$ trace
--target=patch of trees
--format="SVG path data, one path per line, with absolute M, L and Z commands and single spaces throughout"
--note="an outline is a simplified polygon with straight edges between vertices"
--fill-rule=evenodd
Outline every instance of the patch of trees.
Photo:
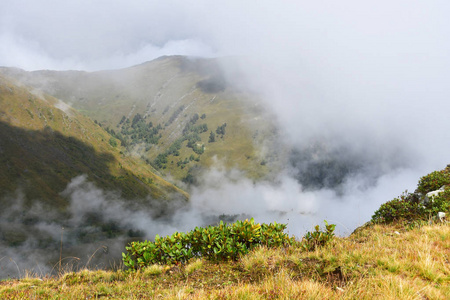
M 183 160 L 181 160 L 177 162 L 177 166 L 181 168 L 182 169 L 188 164 L 192 161 L 200 162 L 200 156 L 195 157 L 192 153 L 188 159 L 187 157 Z
M 198 143 L 196 143 L 201 141 L 201 137 L 196 133 L 194 132 L 184 138 L 187 140 L 188 140 L 187 147 L 192 149 L 195 153 L 199 154 L 203 154 L 204 150 L 204 145 L 198 145 Z
M 169 119 L 165 124 L 165 126 L 169 126 L 178 116 L 184 109 L 185 108 L 184 105 L 182 105 L 176 109 L 172 114 Z
M 211 131 L 210 134 L 208 142 L 210 143 L 215 142 L 215 136 L 214 132 Z
M 183 140 L 179 139 L 178 139 L 167 149 L 165 153 L 168 155 L 180 156 L 178 155 L 180 155 L 179 151 L 181 148 Z
M 184 128 L 183 133 L 184 134 L 191 132 L 199 134 L 203 133 L 208 131 L 208 127 L 207 124 L 189 125 L 189 124 Z
M 151 121 L 147 123 L 144 117 L 143 118 L 138 112 L 131 121 L 124 116 L 122 118 L 118 125 L 121 130 L 118 134 L 112 129 L 108 131 L 113 136 L 121 141 L 123 146 L 127 147 L 126 146 L 144 142 L 148 144 L 157 144 L 161 137 L 160 130 L 162 130 L 162 126 L 159 124 L 155 127 Z
M 183 180 L 181 181 L 189 185 L 197 185 L 198 183 L 197 176 L 201 173 L 202 169 L 199 165 L 195 165 L 191 167 L 190 167 L 185 177 L 181 179 Z
M 193 133 L 187 136 L 184 136 L 178 139 L 163 153 L 159 154 L 153 162 L 153 166 L 160 169 L 165 168 L 168 161 L 167 156 L 171 155 L 176 156 L 180 155 L 179 149 L 180 150 L 184 141 L 188 140 L 187 146 L 193 150 L 196 154 L 200 155 L 204 153 L 205 148 L 204 145 L 199 145 L 196 143 L 201 141 L 200 135 Z M 201 160 L 199 156 L 196 159 L 192 154 L 190 158 L 185 158 L 185 160 L 177 163 L 178 166 L 184 168 L 183 165 L 188 163 L 193 160 L 197 161 Z
M 183 130 L 183 135 L 188 134 L 186 133 L 193 132 L 199 134 L 203 133 L 208 131 L 208 127 L 206 123 L 202 124 L 195 125 L 199 118 L 199 116 L 196 112 L 190 119 Z
M 222 136 L 222 137 L 224 136 L 226 131 L 225 130 L 225 129 L 227 125 L 225 122 L 224 124 L 221 124 L 223 125 L 217 127 L 216 132 L 217 134 Z
M 168 161 L 166 153 L 160 153 L 155 159 L 153 163 L 154 163 L 154 167 L 156 167 L 160 169 L 162 169 L 166 168 L 166 165 Z
M 163 153 L 158 155 L 157 157 L 153 162 L 154 167 L 161 169 L 161 168 L 165 168 L 168 161 L 167 156 L 171 155 L 176 156 L 180 155 L 179 149 L 180 150 L 184 141 L 187 141 L 186 147 L 191 148 L 198 157 L 196 158 L 192 154 L 190 158 L 186 158 L 177 162 L 178 167 L 182 168 L 191 161 L 195 160 L 196 161 L 200 161 L 200 155 L 204 153 L 206 147 L 202 144 L 200 144 L 201 140 L 200 134 L 208 131 L 207 124 L 196 124 L 200 117 L 196 112 L 189 120 L 185 127 L 183 131 L 183 136 L 178 139 Z

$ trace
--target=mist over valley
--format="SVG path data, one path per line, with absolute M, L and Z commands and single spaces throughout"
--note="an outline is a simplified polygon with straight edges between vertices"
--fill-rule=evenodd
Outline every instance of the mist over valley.
M 420 177 L 449 163 L 448 117 L 450 89 L 446 79 L 450 74 L 447 5 L 411 3 L 362 4 L 356 1 L 327 5 L 288 2 L 276 6 L 264 1 L 258 7 L 231 1 L 220 4 L 221 9 L 209 12 L 206 2 L 188 3 L 174 1 L 126 6 L 122 0 L 100 19 L 98 3 L 56 4 L 23 8 L 8 0 L 8 9 L 0 13 L 0 202 L 0 274 L 2 278 L 23 276 L 26 269 L 39 274 L 57 273 L 61 257 L 66 268 L 118 268 L 126 244 L 131 241 L 149 239 L 203 226 L 253 217 L 255 221 L 287 223 L 289 234 L 299 237 L 324 220 L 334 224 L 339 235 L 346 236 L 368 221 L 379 206 L 407 190 L 413 191 Z M 37 14 L 47 17 L 35 27 Z

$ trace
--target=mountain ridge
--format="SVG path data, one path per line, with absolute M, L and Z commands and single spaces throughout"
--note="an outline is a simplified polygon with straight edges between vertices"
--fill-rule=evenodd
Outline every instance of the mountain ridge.
M 89 72 L 77 71 L 38 71 L 28 72 L 15 69 L 1 68 L 0 72 L 62 100 L 100 124 L 111 133 L 120 133 L 120 137 L 127 146 L 127 153 L 139 157 L 157 169 L 165 177 L 181 180 L 201 169 L 207 169 L 219 159 L 228 168 L 236 168 L 245 172 L 249 178 L 262 178 L 277 168 L 278 159 L 274 149 L 277 142 L 273 133 L 276 129 L 276 120 L 251 93 L 235 88 L 227 79 L 229 75 L 221 69 L 222 60 L 232 60 L 232 58 L 212 59 L 189 58 L 181 56 L 167 56 L 131 67 L 117 70 Z M 154 137 L 151 143 L 133 135 L 136 130 L 125 130 L 121 121 L 131 120 L 139 114 L 148 126 L 151 121 L 153 127 L 161 126 L 158 132 L 159 138 Z M 159 154 L 167 152 L 177 141 L 182 143 L 178 155 L 167 154 L 167 161 L 162 165 L 156 161 Z M 225 132 L 212 142 L 208 139 L 211 134 L 217 135 L 217 129 L 225 123 L 227 127 Z M 202 132 L 185 131 L 187 126 L 206 124 Z M 195 124 L 190 124 L 195 115 L 204 116 Z

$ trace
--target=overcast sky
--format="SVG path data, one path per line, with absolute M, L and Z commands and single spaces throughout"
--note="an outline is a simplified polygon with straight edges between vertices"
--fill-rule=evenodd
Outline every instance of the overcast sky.
M 20 67 L 27 70 L 44 69 L 77 69 L 92 70 L 122 68 L 148 61 L 163 55 L 177 54 L 206 57 L 216 57 L 234 55 L 245 57 L 243 67 L 245 76 L 237 79 L 258 91 L 277 116 L 289 140 L 300 145 L 312 137 L 321 136 L 334 146 L 351 145 L 350 152 L 378 159 L 380 165 L 386 164 L 385 185 L 373 190 L 371 196 L 379 203 L 385 202 L 405 189 L 413 189 L 418 177 L 428 171 L 444 168 L 450 161 L 450 0 L 388 0 L 366 1 L 354 0 L 332 1 L 319 0 L 313 1 L 235 1 L 191 1 L 69 0 L 63 1 L 3 0 L 0 12 L 0 65 Z M 395 171 L 390 166 L 396 159 L 408 162 L 407 167 L 417 167 L 417 173 Z M 392 181 L 399 186 L 397 191 L 392 191 Z
M 0 65 L 15 66 L 27 69 L 103 69 L 123 67 L 147 61 L 162 55 L 179 54 L 201 56 L 246 55 L 271 56 L 282 63 L 283 57 L 296 58 L 296 62 L 289 61 L 289 65 L 303 62 L 312 65 L 322 65 L 344 63 L 348 60 L 370 65 L 370 59 L 402 60 L 403 63 L 426 64 L 428 68 L 437 68 L 437 61 L 448 65 L 450 22 L 448 1 L 384 1 L 233 1 L 172 1 L 76 0 L 59 1 L 53 0 L 3 0 L 0 12 Z

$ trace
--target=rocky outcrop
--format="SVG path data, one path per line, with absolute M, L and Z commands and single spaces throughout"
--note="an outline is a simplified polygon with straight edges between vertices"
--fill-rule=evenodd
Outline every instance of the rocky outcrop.
M 429 192 L 424 196 L 421 199 L 422 204 L 426 204 L 425 205 L 433 201 L 433 198 L 437 196 L 445 190 L 445 186 L 443 186 L 438 190 L 437 190 Z

